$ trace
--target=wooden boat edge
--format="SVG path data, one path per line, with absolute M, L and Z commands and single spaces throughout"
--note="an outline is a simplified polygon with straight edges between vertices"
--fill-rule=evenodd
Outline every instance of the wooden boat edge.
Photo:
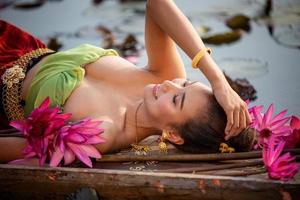
M 255 197 L 256 200 L 263 199 L 282 199 L 283 194 L 293 197 L 300 197 L 300 184 L 298 180 L 287 182 L 252 178 L 250 177 L 241 177 L 221 176 L 194 174 L 172 173 L 164 173 L 136 171 L 99 169 L 55 167 L 57 168 L 43 167 L 23 166 L 0 164 L 0 186 L 1 190 L 0 199 L 5 195 L 11 196 L 17 199 L 22 196 L 22 198 L 35 199 L 42 196 L 45 197 L 56 194 L 52 199 L 64 199 L 67 194 L 75 191 L 78 189 L 86 187 L 95 189 L 99 195 L 105 199 L 138 199 L 142 197 L 151 199 L 150 197 L 158 199 L 166 199 L 170 198 L 175 199 L 195 198 L 208 199 L 248 199 L 245 197 Z

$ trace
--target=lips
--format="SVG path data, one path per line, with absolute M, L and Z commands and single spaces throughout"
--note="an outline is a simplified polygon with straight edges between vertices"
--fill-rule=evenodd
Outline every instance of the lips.
M 154 98 L 157 99 L 158 97 L 157 93 L 158 95 L 158 89 L 159 87 L 157 83 L 153 88 L 152 91 Z

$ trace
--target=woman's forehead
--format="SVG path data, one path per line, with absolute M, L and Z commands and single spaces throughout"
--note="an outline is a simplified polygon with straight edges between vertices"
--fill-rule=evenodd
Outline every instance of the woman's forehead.
M 180 78 L 175 78 L 177 79 L 173 79 L 172 82 L 182 85 L 182 83 L 188 82 L 186 83 L 188 83 L 185 88 L 187 88 L 184 90 L 192 90 L 193 94 L 194 92 L 198 93 L 198 96 L 200 96 L 212 94 L 212 89 L 208 86 L 198 81 L 192 81 L 188 79 Z

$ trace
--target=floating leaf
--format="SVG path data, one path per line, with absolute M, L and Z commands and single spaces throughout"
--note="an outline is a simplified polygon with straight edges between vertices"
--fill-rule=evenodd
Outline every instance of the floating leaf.
M 217 61 L 218 64 L 221 68 L 223 70 L 231 77 L 236 78 L 240 77 L 247 78 L 256 78 L 264 75 L 268 73 L 268 66 L 267 62 L 258 59 L 252 58 L 224 58 Z
M 45 0 L 37 0 L 33 1 L 29 1 L 21 3 L 16 3 L 14 4 L 14 8 L 19 9 L 29 9 L 36 8 L 42 6 L 45 2 Z
M 300 2 L 296 0 L 290 0 L 286 1 L 277 1 L 273 5 L 272 3 L 268 6 L 272 8 L 271 13 L 269 10 L 269 17 L 265 18 L 259 19 L 259 22 L 264 24 L 268 27 L 271 37 L 273 37 L 276 42 L 287 47 L 296 48 L 300 48 L 300 36 L 299 32 L 300 22 Z
M 279 43 L 285 46 L 286 46 L 294 48 L 300 48 L 300 33 L 297 31 L 289 30 L 291 31 L 282 32 L 278 34 L 274 35 L 274 39 Z
M 214 7 L 213 6 L 214 12 L 225 13 L 223 14 L 229 16 L 236 15 L 242 13 L 245 15 L 250 17 L 251 18 L 255 18 L 264 14 L 265 10 L 266 0 L 226 0 L 226 2 L 224 3 L 218 3 L 220 4 Z
M 124 39 L 124 42 L 120 44 L 115 46 L 119 49 L 119 50 L 123 56 L 127 57 L 129 56 L 138 55 L 138 47 L 137 49 L 138 42 L 134 35 L 130 34 Z
M 255 89 L 250 83 L 247 79 L 243 78 L 244 79 L 237 79 L 233 80 L 228 76 L 224 73 L 225 76 L 228 82 L 232 88 L 243 100 L 247 100 L 248 99 L 251 101 L 255 100 L 257 98 L 256 94 L 256 90 Z
M 122 3 L 131 2 L 143 2 L 145 0 L 118 0 Z
M 0 3 L 0 9 L 6 8 L 7 7 L 11 5 L 16 1 L 14 0 L 1 0 Z
M 250 18 L 244 15 L 236 15 L 226 20 L 226 25 L 233 30 L 241 29 L 247 31 L 248 33 L 251 29 L 250 23 L 248 22 L 250 22 Z
M 96 5 L 97 5 L 103 2 L 103 0 L 93 0 L 93 4 Z
M 209 37 L 204 37 L 202 38 L 203 42 L 207 43 L 208 44 L 212 44 L 216 45 L 227 44 L 232 43 L 237 41 L 241 38 L 242 34 L 240 31 L 234 31 L 230 32 L 227 32 L 219 34 L 214 35 Z
M 99 25 L 96 29 L 98 33 L 102 35 L 103 39 L 103 40 L 102 44 L 103 48 L 113 48 L 114 46 L 115 37 L 114 36 L 110 30 L 106 27 Z
M 60 43 L 56 37 L 51 37 L 49 40 L 48 44 L 47 45 L 48 48 L 53 50 L 56 51 L 57 51 L 63 46 L 62 43 Z

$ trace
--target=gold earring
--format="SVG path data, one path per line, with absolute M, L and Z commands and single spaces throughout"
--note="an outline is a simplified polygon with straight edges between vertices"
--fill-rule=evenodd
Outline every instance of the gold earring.
M 164 153 L 167 154 L 168 150 L 167 144 L 166 144 L 165 140 L 168 139 L 170 134 L 168 134 L 170 133 L 164 130 L 161 137 L 160 136 L 160 141 L 158 145 L 159 146 L 159 150 Z

